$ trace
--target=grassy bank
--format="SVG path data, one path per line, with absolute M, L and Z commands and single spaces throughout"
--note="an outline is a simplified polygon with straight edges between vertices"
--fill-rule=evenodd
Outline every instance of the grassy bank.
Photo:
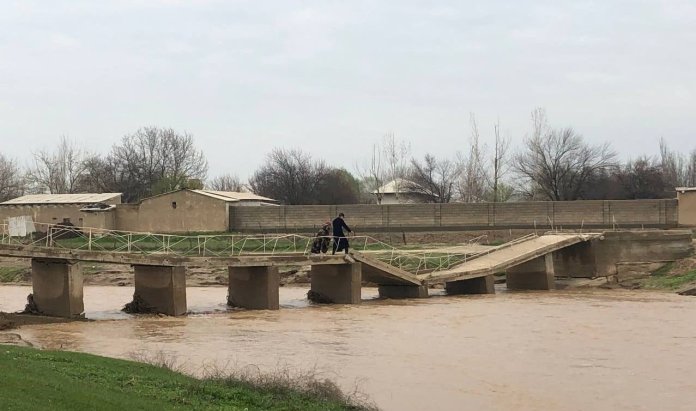
M 696 268 L 694 268 L 692 264 L 683 264 L 692 259 L 686 259 L 680 262 L 681 264 L 670 263 L 652 273 L 650 277 L 646 278 L 642 283 L 642 288 L 651 289 L 672 290 L 676 290 L 688 284 L 696 282 Z
M 23 281 L 27 276 L 28 269 L 25 267 L 6 266 L 4 267 L 0 267 L 0 283 L 7 283 Z
M 184 409 L 249 410 L 358 410 L 367 408 L 355 405 L 330 382 L 316 380 L 299 382 L 293 387 L 293 382 L 270 379 L 251 381 L 234 378 L 219 378 L 200 380 L 157 366 L 78 353 L 47 351 L 0 345 L 0 397 L 3 410 L 49 409 L 56 410 L 87 410 L 91 409 L 110 410 L 137 409 L 142 410 Z

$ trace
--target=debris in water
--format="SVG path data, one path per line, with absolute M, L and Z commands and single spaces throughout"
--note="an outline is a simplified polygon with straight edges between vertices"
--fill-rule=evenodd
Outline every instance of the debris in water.
M 25 310 L 21 312 L 24 314 L 38 314 L 38 315 L 42 314 L 42 313 L 37 306 L 32 293 L 30 293 L 27 297 L 27 303 L 25 306 Z
M 122 310 L 124 312 L 132 314 L 145 313 L 156 313 L 156 309 L 144 301 L 138 294 L 133 294 L 133 300 L 129 303 L 125 304 Z
M 321 303 L 326 304 L 333 303 L 333 300 L 332 300 L 326 296 L 316 291 L 310 289 L 307 293 L 307 299 L 315 303 Z

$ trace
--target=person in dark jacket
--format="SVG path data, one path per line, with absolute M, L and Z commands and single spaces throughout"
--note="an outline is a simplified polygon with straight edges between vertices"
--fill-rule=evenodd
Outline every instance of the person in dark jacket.
M 341 213 L 332 221 L 333 241 L 333 250 L 332 254 L 334 254 L 338 251 L 345 251 L 346 254 L 348 254 L 349 248 L 349 243 L 343 230 L 345 229 L 348 232 L 353 232 L 347 225 L 344 220 L 345 214 Z
M 329 244 L 331 240 L 330 233 L 332 223 L 327 221 L 317 233 L 311 247 L 311 253 L 315 254 L 324 253 L 328 251 Z

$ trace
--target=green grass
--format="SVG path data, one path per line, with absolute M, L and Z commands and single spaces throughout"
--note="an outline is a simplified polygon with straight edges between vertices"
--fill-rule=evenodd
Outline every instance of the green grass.
M 0 283 L 16 282 L 24 280 L 24 275 L 28 268 L 22 267 L 0 267 Z
M 690 282 L 696 282 L 696 270 L 693 270 L 677 274 L 669 274 L 673 267 L 673 263 L 669 263 L 653 272 L 650 277 L 643 280 L 642 285 L 643 288 L 652 289 L 658 289 L 675 290 Z
M 166 410 L 170 409 L 189 410 L 353 410 L 366 409 L 351 404 L 349 399 L 342 395 L 332 383 L 316 382 L 319 387 L 329 386 L 328 390 L 301 391 L 284 384 L 259 387 L 248 381 L 230 378 L 200 380 L 157 366 L 72 352 L 44 351 L 28 348 L 0 345 L 0 408 L 7 410 L 47 409 L 56 410 Z

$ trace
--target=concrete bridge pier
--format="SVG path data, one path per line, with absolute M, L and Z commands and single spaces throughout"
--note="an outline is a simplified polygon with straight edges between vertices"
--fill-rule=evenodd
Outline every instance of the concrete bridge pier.
M 555 289 L 555 283 L 554 260 L 552 253 L 549 253 L 529 261 L 507 269 L 506 280 L 507 288 L 511 290 L 550 290 Z
M 37 310 L 45 315 L 68 318 L 81 317 L 84 311 L 83 290 L 83 275 L 80 263 L 66 260 L 37 259 L 31 258 L 31 272 L 33 292 L 33 300 Z
M 446 292 L 448 295 L 471 294 L 494 294 L 495 292 L 494 286 L 495 282 L 493 275 L 487 275 L 485 276 L 468 279 L 446 282 L 445 287 Z
M 311 280 L 311 289 L 308 295 L 309 299 L 316 302 L 343 304 L 359 304 L 361 300 L 362 263 L 351 263 L 353 264 L 329 265 L 313 265 L 310 272 Z
M 173 316 L 177 316 L 185 314 L 187 310 L 185 267 L 181 266 L 163 266 L 141 265 L 133 265 L 135 276 L 135 288 L 134 299 L 140 298 L 144 304 L 150 307 L 156 312 Z
M 379 285 L 378 288 L 380 298 L 402 299 L 405 298 L 427 298 L 429 294 L 427 285 Z
M 279 295 L 280 277 L 277 267 L 266 266 L 238 267 L 228 266 L 229 280 L 227 304 L 231 306 L 250 309 L 273 310 L 279 310 Z
M 558 250 L 553 253 L 553 263 L 555 275 L 561 277 L 570 277 L 593 278 L 598 277 L 598 267 L 595 249 L 599 240 L 592 240 L 575 244 L 571 246 Z

